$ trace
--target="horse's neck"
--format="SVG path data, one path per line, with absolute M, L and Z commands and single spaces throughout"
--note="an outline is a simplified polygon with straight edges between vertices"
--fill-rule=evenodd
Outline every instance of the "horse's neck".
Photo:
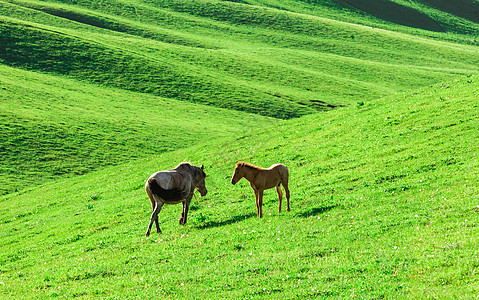
M 175 169 L 176 171 L 184 181 L 187 177 L 189 177 L 194 181 L 195 181 L 195 177 L 191 171 L 193 171 L 189 168 L 188 168 L 184 165 L 180 165 L 179 167 Z
M 176 177 L 176 182 L 177 188 L 184 189 L 190 189 L 191 184 L 192 186 L 196 185 L 196 181 L 195 177 L 186 170 L 181 168 L 176 168 L 178 169 L 174 169 L 179 176 Z

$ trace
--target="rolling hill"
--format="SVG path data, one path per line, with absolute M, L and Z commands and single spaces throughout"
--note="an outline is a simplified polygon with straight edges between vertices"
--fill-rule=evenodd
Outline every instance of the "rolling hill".
M 196 299 L 427 298 L 468 299 L 478 296 L 478 160 L 477 156 L 479 68 L 477 1 L 405 0 L 383 1 L 343 0 L 121 0 L 83 1 L 0 0 L 0 295 L 10 298 L 133 298 Z M 152 209 L 144 191 L 145 180 L 155 171 L 172 168 L 184 160 L 206 167 L 208 196 L 193 200 L 187 226 L 177 225 L 181 206 L 168 206 L 159 214 L 163 233 L 144 237 Z M 244 180 L 233 187 L 229 178 L 238 159 L 266 167 L 280 161 L 290 168 L 293 211 L 278 213 L 275 191 L 265 193 L 264 218 L 256 218 L 252 189 Z
M 262 127 L 281 122 L 276 119 L 191 103 L 186 107 L 182 101 L 154 96 L 150 94 L 130 92 L 113 88 L 101 87 L 68 79 L 0 66 L 0 129 L 2 134 L 0 148 L 2 159 L 0 165 L 0 194 L 23 191 L 32 187 L 60 177 L 80 175 L 105 166 L 120 164 L 135 159 L 156 155 L 213 139 L 236 134 L 250 127 Z
M 391 20 L 380 19 L 342 1 L 178 1 L 22 1 L 0 1 L 0 70 L 2 103 L 1 178 L 1 194 L 24 189 L 29 176 L 37 176 L 39 183 L 62 176 L 81 174 L 111 164 L 116 164 L 193 144 L 200 140 L 228 134 L 274 121 L 260 116 L 288 119 L 367 101 L 380 97 L 478 72 L 479 56 L 476 46 L 466 45 L 473 37 L 466 34 L 478 25 L 458 11 L 437 8 L 424 4 L 415 6 L 418 12 L 436 20 L 446 32 L 434 32 L 397 25 Z M 225 121 L 216 122 L 219 112 L 207 115 L 194 125 L 187 124 L 191 114 L 186 114 L 181 121 L 172 116 L 182 115 L 182 106 L 195 107 L 192 103 L 206 105 L 205 110 L 216 107 L 227 109 Z M 237 111 L 256 114 L 258 122 L 240 121 L 247 116 Z M 155 134 L 156 125 L 162 123 L 164 134 Z M 50 82 L 39 87 L 29 83 L 43 81 Z M 109 112 L 110 102 L 122 102 Z M 459 17 L 468 26 L 455 26 Z M 164 113 L 163 106 L 171 108 L 171 114 Z M 104 97 L 111 92 L 119 99 Z M 202 125 L 211 118 L 216 119 L 208 125 Z M 118 114 L 119 121 L 112 118 L 111 114 Z M 398 1 L 395 5 L 412 6 Z M 449 31 L 448 24 L 457 31 Z
M 476 48 L 461 44 L 432 40 L 414 35 L 381 30 L 313 15 L 300 14 L 274 8 L 223 1 L 203 1 L 106 1 L 101 4 L 88 1 L 63 2 L 15 1 L 3 2 L 1 34 L 1 63 L 15 67 L 65 76 L 94 83 L 181 100 L 206 104 L 280 118 L 291 118 L 342 105 L 353 104 L 360 98 L 367 100 L 467 74 L 478 71 L 479 59 Z
M 443 39 L 461 40 L 466 43 L 477 44 L 477 40 L 479 4 L 474 0 L 445 1 L 441 0 L 393 0 L 389 1 L 383 0 L 293 0 L 278 1 L 274 0 L 251 0 L 247 1 L 234 1 L 237 2 L 255 4 L 300 13 L 310 14 L 348 22 L 366 25 L 390 30 Z M 441 33 L 446 32 L 454 35 L 433 34 L 436 32 Z
M 476 75 L 457 80 L 374 100 L 363 105 L 349 106 L 321 114 L 313 114 L 241 136 L 216 139 L 199 145 L 44 185 L 25 193 L 7 195 L 2 201 L 0 256 L 2 294 L 15 298 L 27 295 L 32 298 L 61 297 L 94 298 L 251 298 L 395 298 L 426 297 L 466 299 L 477 295 L 479 278 L 475 270 L 479 264 L 477 253 L 478 200 L 477 118 L 479 81 Z M 181 206 L 168 206 L 159 214 L 163 233 L 144 238 L 151 208 L 143 187 L 146 179 L 154 171 L 173 167 L 185 158 L 194 163 L 206 165 L 208 196 L 194 199 L 187 226 L 178 225 Z M 232 187 L 230 180 L 234 165 L 239 158 L 264 166 L 281 161 L 289 167 L 291 176 L 292 212 L 277 213 L 277 199 L 274 191 L 266 192 L 263 219 L 256 218 L 252 190 L 244 180 Z

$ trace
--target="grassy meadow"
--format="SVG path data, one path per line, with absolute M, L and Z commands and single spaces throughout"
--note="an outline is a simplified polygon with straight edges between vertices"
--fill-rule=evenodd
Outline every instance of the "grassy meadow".
M 477 51 L 466 43 L 451 43 L 448 36 L 460 36 L 454 32 L 438 35 L 439 42 L 422 36 L 384 30 L 310 14 L 298 13 L 276 8 L 224 1 L 116 1 L 110 0 L 99 3 L 88 1 L 27 1 L 7 0 L 0 7 L 0 41 L 5 47 L 0 62 L 7 65 L 64 76 L 95 83 L 184 101 L 200 103 L 286 119 L 353 103 L 359 98 L 370 100 L 378 97 L 477 72 L 479 63 Z
M 321 5 L 299 1 L 255 1 L 240 3 L 228 1 L 105 1 L 100 3 L 88 1 L 0 1 L 0 95 L 4 98 L 0 125 L 3 131 L 0 149 L 1 194 L 23 189 L 33 183 L 29 176 L 36 176 L 39 183 L 59 177 L 82 174 L 101 167 L 180 148 L 197 142 L 276 122 L 271 118 L 288 119 L 362 102 L 479 72 L 479 52 L 465 37 L 468 31 L 432 32 L 385 22 L 336 1 L 326 1 Z M 215 107 L 223 108 L 212 115 L 204 114 L 194 123 L 187 122 L 199 106 L 209 111 Z M 434 11 L 446 20 L 448 15 Z M 185 106 L 192 112 L 182 114 Z M 240 111 L 253 114 L 249 118 Z
M 280 122 L 276 119 L 202 105 L 194 104 L 184 105 L 181 101 L 105 87 L 99 87 L 91 84 L 0 66 L 0 96 L 3 100 L 0 104 L 0 112 L 2 136 L 0 172 L 0 194 L 25 190 L 50 180 L 65 176 L 80 175 L 99 168 L 182 148 L 213 139 L 234 134 L 249 126 L 264 126 Z
M 44 185 L 26 193 L 8 195 L 2 200 L 1 283 L 2 293 L 11 297 L 120 298 L 290 298 L 438 298 L 471 299 L 479 293 L 477 244 L 478 202 L 477 114 L 478 108 L 476 97 L 479 81 L 477 77 L 466 77 L 459 80 L 375 100 L 360 106 L 351 106 L 274 125 L 268 130 L 214 140 L 199 145 Z M 181 206 L 168 206 L 159 214 L 163 233 L 144 238 L 151 208 L 143 188 L 146 178 L 156 170 L 174 167 L 179 158 L 206 165 L 208 195 L 194 200 L 188 223 L 185 227 L 178 225 Z M 272 189 L 266 193 L 263 219 L 256 218 L 252 189 L 243 181 L 232 187 L 230 178 L 236 159 L 243 159 L 265 167 L 280 160 L 291 169 L 292 212 L 277 213 L 277 197 Z
M 477 1 L 461 0 L 452 5 L 447 1 L 283 0 L 129 0 L 75 1 L 0 0 L 0 296 L 10 299 L 78 298 L 141 299 L 358 299 L 475 299 L 479 295 L 478 250 L 479 199 L 478 118 L 479 63 Z M 194 198 L 185 227 L 178 224 L 182 205 L 165 206 L 158 217 L 163 233 L 144 237 L 152 209 L 143 187 L 148 176 L 159 170 L 173 168 L 182 161 L 205 166 L 208 195 Z M 275 190 L 265 192 L 262 220 L 257 218 L 253 191 L 244 179 L 234 186 L 229 181 L 238 159 L 265 167 L 280 162 L 289 167 L 292 211 L 279 213 Z

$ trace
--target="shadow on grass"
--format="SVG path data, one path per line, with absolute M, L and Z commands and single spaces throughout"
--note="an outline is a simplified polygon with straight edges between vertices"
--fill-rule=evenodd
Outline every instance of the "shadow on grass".
M 457 0 L 453 1 L 435 0 L 425 0 L 423 1 L 428 5 L 445 12 L 454 15 L 464 18 L 476 23 L 479 23 L 479 2 L 472 0 Z
M 429 16 L 415 9 L 387 0 L 345 0 L 343 1 L 355 8 L 373 16 L 390 22 L 406 26 L 439 32 L 443 32 L 445 31 L 437 21 Z M 427 2 L 442 2 L 437 0 L 430 0 Z M 466 2 L 471 2 L 471 0 L 462 0 Z M 449 7 L 453 7 L 455 5 L 446 5 Z
M 299 217 L 306 218 L 317 215 L 322 214 L 331 210 L 337 207 L 339 207 L 339 205 L 330 205 L 332 206 L 316 207 L 312 208 L 307 211 L 301 212 L 296 214 L 295 216 Z
M 201 224 L 199 224 L 195 225 L 196 228 L 203 229 L 209 228 L 220 227 L 226 225 L 232 224 L 243 221 L 249 218 L 255 217 L 257 215 L 254 213 L 250 213 L 250 214 L 234 216 L 227 220 L 221 221 L 208 221 Z

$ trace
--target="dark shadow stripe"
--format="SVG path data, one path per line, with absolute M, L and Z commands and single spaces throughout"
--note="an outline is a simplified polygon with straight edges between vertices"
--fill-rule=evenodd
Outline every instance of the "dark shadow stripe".
M 371 15 L 377 18 L 390 22 L 410 27 L 418 28 L 432 31 L 441 32 L 445 31 L 437 21 L 427 15 L 416 10 L 387 0 L 344 0 L 344 2 L 355 8 Z

